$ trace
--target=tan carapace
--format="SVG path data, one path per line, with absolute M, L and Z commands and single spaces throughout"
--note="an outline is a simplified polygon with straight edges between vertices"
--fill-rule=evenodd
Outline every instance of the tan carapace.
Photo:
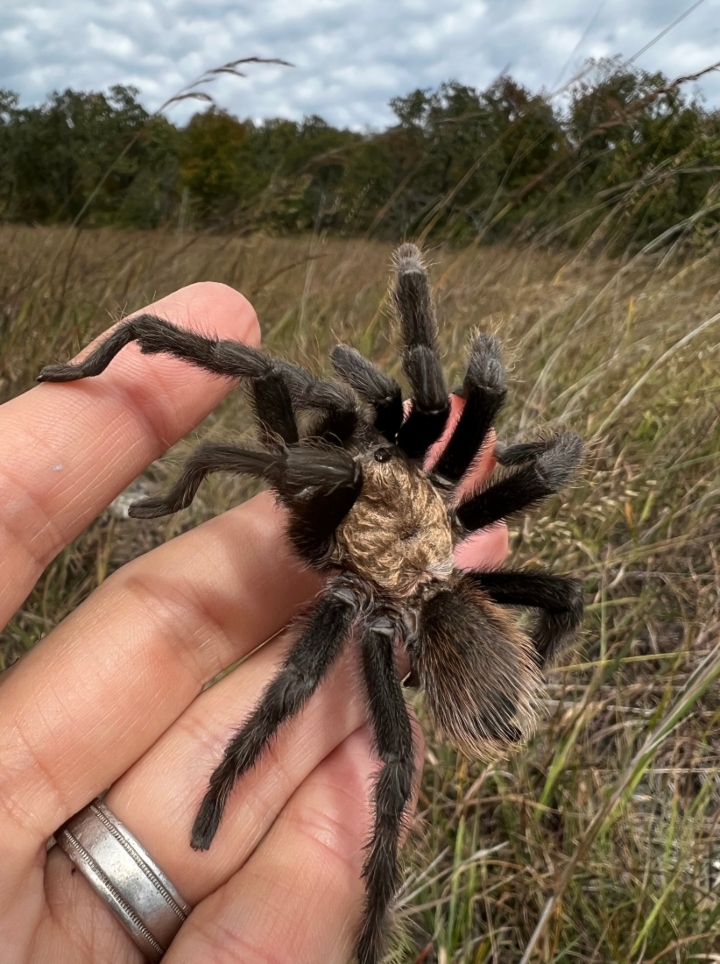
M 393 458 L 386 462 L 378 462 L 372 456 L 362 461 L 363 481 L 362 492 L 336 532 L 336 542 L 342 564 L 375 583 L 391 596 L 405 597 L 415 592 L 423 582 L 448 579 L 453 571 L 453 541 L 446 506 L 441 495 L 423 474 L 401 458 Z

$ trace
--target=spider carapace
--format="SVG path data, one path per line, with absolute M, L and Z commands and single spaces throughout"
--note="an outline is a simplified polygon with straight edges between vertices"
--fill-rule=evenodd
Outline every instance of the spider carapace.
M 339 345 L 330 354 L 337 379 L 319 379 L 300 367 L 234 341 L 207 338 L 146 314 L 125 320 L 79 364 L 48 366 L 38 378 L 42 381 L 68 381 L 100 374 L 123 347 L 135 340 L 144 354 L 167 353 L 221 376 L 246 379 L 259 429 L 259 445 L 253 448 L 208 441 L 195 450 L 169 494 L 142 500 L 130 508 L 134 517 L 154 518 L 187 508 L 206 474 L 223 470 L 263 478 L 287 510 L 288 539 L 301 559 L 327 576 L 323 589 L 297 623 L 296 637 L 280 669 L 230 742 L 212 775 L 193 827 L 191 845 L 200 851 L 210 847 L 236 781 L 251 768 L 280 727 L 297 714 L 323 680 L 346 641 L 360 646 L 369 717 L 381 766 L 373 791 L 374 827 L 363 869 L 367 897 L 357 947 L 359 964 L 377 964 L 382 954 L 389 907 L 399 882 L 398 847 L 415 769 L 411 726 L 394 652 L 403 650 L 410 668 L 404 680 L 423 689 L 428 712 L 437 729 L 468 755 L 485 757 L 523 739 L 534 725 L 542 671 L 570 641 L 583 615 L 580 582 L 539 569 L 458 570 L 452 550 L 471 533 L 498 523 L 554 494 L 570 479 L 582 456 L 582 442 L 572 431 L 547 438 L 493 447 L 499 470 L 477 491 L 459 486 L 478 455 L 493 444 L 491 430 L 507 394 L 498 341 L 485 333 L 472 338 L 465 377 L 457 393 L 462 400 L 462 411 L 439 457 L 428 465 L 428 451 L 443 436 L 452 408 L 440 361 L 435 313 L 420 250 L 406 243 L 396 251 L 390 298 L 400 329 L 403 371 L 412 392 L 404 404 L 400 386 L 350 347 Z M 534 610 L 535 621 L 522 629 L 513 617 L 513 606 Z

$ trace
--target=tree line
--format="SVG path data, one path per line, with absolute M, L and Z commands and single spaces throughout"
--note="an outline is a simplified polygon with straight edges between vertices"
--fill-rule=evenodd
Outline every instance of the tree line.
M 45 224 L 68 222 L 87 226 L 110 225 L 150 229 L 166 226 L 241 231 L 305 232 L 318 230 L 391 239 L 420 235 L 459 240 L 507 238 L 582 243 L 596 235 L 623 247 L 645 245 L 658 238 L 714 236 L 720 223 L 720 109 L 707 109 L 698 96 L 685 93 L 690 77 L 675 81 L 614 60 L 590 62 L 559 97 L 531 91 L 505 73 L 483 91 L 452 81 L 390 100 L 395 122 L 385 130 L 362 133 L 334 127 L 315 115 L 298 122 L 279 118 L 257 122 L 239 118 L 211 103 L 181 127 L 141 106 L 138 89 L 119 85 L 106 92 L 54 91 L 41 106 L 21 106 L 17 93 L 0 89 L 0 218 L 6 221 Z

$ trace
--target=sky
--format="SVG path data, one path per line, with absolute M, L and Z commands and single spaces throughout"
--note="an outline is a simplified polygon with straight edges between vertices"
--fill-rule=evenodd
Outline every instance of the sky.
M 255 56 L 288 60 L 294 67 L 252 65 L 246 78 L 222 76 L 209 88 L 218 105 L 241 117 L 298 119 L 315 113 L 334 125 L 360 130 L 383 128 L 394 121 L 388 100 L 418 88 L 433 88 L 450 79 L 483 89 L 504 70 L 533 90 L 555 90 L 571 77 L 586 58 L 617 55 L 630 60 L 687 10 L 689 15 L 634 60 L 638 66 L 674 77 L 697 72 L 720 59 L 720 0 L 483 0 L 161 0 L 0 0 L 0 87 L 16 91 L 25 105 L 41 103 L 52 89 L 105 90 L 113 84 L 135 85 L 146 108 L 153 110 L 209 69 L 239 58 Z M 701 88 L 708 106 L 720 106 L 720 71 L 703 78 Z M 167 117 L 181 124 L 199 105 L 186 102 L 170 108 Z

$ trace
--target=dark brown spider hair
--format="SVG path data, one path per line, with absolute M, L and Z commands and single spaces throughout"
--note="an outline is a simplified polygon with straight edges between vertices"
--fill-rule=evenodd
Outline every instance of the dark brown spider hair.
M 374 828 L 364 868 L 366 903 L 357 949 L 359 964 L 377 964 L 382 952 L 387 914 L 399 882 L 398 847 L 415 768 L 411 727 L 393 649 L 404 646 L 412 669 L 405 682 L 422 687 L 432 721 L 457 747 L 472 756 L 487 756 L 521 740 L 532 730 L 542 671 L 568 643 L 581 620 L 583 607 L 580 582 L 538 569 L 457 570 L 452 549 L 469 534 L 495 524 L 553 494 L 569 480 L 582 456 L 582 442 L 573 432 L 561 432 L 548 439 L 494 447 L 500 471 L 479 490 L 458 499 L 458 486 L 480 452 L 491 442 L 490 430 L 506 398 L 505 377 L 497 339 L 484 333 L 472 339 L 466 373 L 459 393 L 465 405 L 440 458 L 426 471 L 426 454 L 446 428 L 451 407 L 438 351 L 436 321 L 426 273 L 418 248 L 406 243 L 397 250 L 390 298 L 401 330 L 403 371 L 412 391 L 407 412 L 399 385 L 350 347 L 338 345 L 330 356 L 338 380 L 319 379 L 305 370 L 240 343 L 204 337 L 147 314 L 124 321 L 79 364 L 48 366 L 38 378 L 42 381 L 67 381 L 99 375 L 124 346 L 135 340 L 144 354 L 167 353 L 218 375 L 248 380 L 262 447 L 256 451 L 229 443 L 205 442 L 194 452 L 169 494 L 136 502 L 130 515 L 151 519 L 187 508 L 207 474 L 222 470 L 263 478 L 289 512 L 288 536 L 299 558 L 328 576 L 324 587 L 304 619 L 284 663 L 228 746 L 212 776 L 192 830 L 192 847 L 209 849 L 234 784 L 252 767 L 279 727 L 297 714 L 323 680 L 354 627 L 361 651 L 369 714 L 382 767 L 374 788 Z M 509 608 L 525 606 L 538 614 L 529 629 L 521 629 Z M 296 416 L 307 413 L 301 432 Z

